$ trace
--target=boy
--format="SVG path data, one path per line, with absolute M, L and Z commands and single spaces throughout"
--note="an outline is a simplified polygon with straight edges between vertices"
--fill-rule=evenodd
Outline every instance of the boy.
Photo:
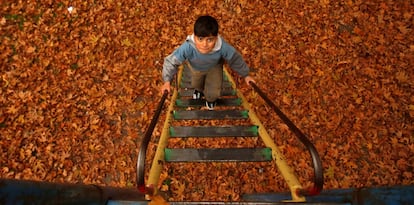
M 222 83 L 223 79 L 223 65 L 225 60 L 231 68 L 237 72 L 242 77 L 244 77 L 246 83 L 255 82 L 253 78 L 249 75 L 249 68 L 238 51 L 224 40 L 218 33 L 219 26 L 217 20 L 210 16 L 200 16 L 196 21 L 194 25 L 194 33 L 187 37 L 186 41 L 171 54 L 164 59 L 162 74 L 164 83 L 161 89 L 162 92 L 170 92 L 171 88 L 170 83 L 177 72 L 177 68 L 186 60 L 191 72 L 191 85 L 194 89 L 193 99 L 199 99 L 204 96 L 208 110 L 213 110 L 216 104 L 216 100 L 221 96 Z

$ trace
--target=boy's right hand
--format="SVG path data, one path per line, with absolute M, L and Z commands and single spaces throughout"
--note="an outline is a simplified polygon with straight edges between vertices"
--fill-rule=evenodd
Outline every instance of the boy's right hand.
M 165 91 L 169 93 L 170 93 L 171 89 L 171 87 L 170 82 L 166 82 L 162 85 L 161 89 L 161 93 L 164 93 Z

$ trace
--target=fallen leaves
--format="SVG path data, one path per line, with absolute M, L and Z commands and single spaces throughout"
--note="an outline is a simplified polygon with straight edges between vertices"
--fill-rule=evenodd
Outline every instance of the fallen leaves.
M 259 85 L 314 143 L 322 158 L 326 176 L 325 189 L 382 185 L 413 184 L 414 128 L 413 58 L 414 44 L 411 25 L 414 12 L 410 1 L 332 1 L 326 0 L 302 2 L 280 1 L 257 2 L 241 1 L 211 1 L 183 2 L 186 6 L 173 6 L 176 2 L 164 2 L 157 4 L 127 0 L 122 2 L 110 1 L 71 1 L 70 5 L 65 2 L 33 1 L 23 4 L 12 2 L 2 3 L 0 21 L 0 137 L 0 177 L 74 183 L 91 183 L 114 186 L 134 186 L 136 173 L 135 166 L 140 140 L 150 120 L 159 95 L 160 75 L 163 58 L 179 45 L 192 30 L 192 23 L 198 15 L 209 13 L 219 20 L 222 35 L 242 53 Z M 180 168 L 170 167 L 175 173 L 166 172 L 165 180 L 171 180 L 169 184 L 162 184 L 164 190 L 171 192 L 171 199 L 202 200 L 238 200 L 241 193 L 252 192 L 287 191 L 286 185 L 275 167 L 262 164 L 225 165 L 201 166 L 194 169 L 182 163 Z M 307 153 L 283 123 L 240 81 L 240 86 L 282 150 L 304 184 L 313 178 Z M 230 144 L 242 146 L 240 141 L 209 140 L 174 142 L 174 146 L 189 145 L 218 147 Z M 160 128 L 156 127 L 153 138 L 159 136 Z M 248 145 L 257 146 L 261 143 L 253 140 Z M 213 122 L 219 124 L 230 122 Z
M 169 204 L 162 196 L 158 195 L 151 197 L 150 202 L 147 204 L 152 205 L 167 205 Z

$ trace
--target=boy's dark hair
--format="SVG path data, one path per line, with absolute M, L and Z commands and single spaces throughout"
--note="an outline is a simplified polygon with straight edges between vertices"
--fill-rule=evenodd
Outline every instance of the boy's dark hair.
M 213 17 L 207 15 L 205 16 L 200 16 L 196 21 L 194 25 L 194 35 L 201 37 L 216 36 L 218 35 L 218 31 L 219 27 L 217 20 Z

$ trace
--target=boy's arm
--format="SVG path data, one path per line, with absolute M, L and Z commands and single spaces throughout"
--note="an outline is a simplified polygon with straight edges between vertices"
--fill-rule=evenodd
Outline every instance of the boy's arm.
M 177 72 L 178 68 L 187 57 L 187 53 L 189 52 L 189 47 L 188 43 L 184 42 L 181 46 L 176 49 L 173 53 L 167 56 L 164 60 L 163 68 L 162 73 L 162 78 L 164 82 L 163 87 L 162 85 L 161 90 L 162 92 L 166 91 L 170 92 L 171 88 L 170 84 Z
M 170 92 L 171 88 L 170 83 L 177 72 L 179 64 L 180 66 L 182 62 L 178 60 L 176 56 L 172 53 L 164 59 L 164 61 L 162 73 L 162 78 L 164 82 L 163 86 L 161 88 L 161 92 L 167 91 Z
M 253 77 L 249 76 L 249 72 L 250 70 L 248 66 L 244 60 L 241 54 L 232 46 L 228 44 L 224 47 L 224 57 L 230 67 L 231 68 L 237 72 L 240 76 L 244 78 L 245 82 L 250 86 L 250 82 L 256 83 Z
M 164 61 L 162 73 L 162 78 L 164 82 L 170 82 L 173 78 L 174 76 L 177 72 L 178 66 L 181 65 L 182 62 L 177 59 L 177 56 L 176 58 L 174 54 L 175 53 L 171 54 L 164 59 Z
M 243 58 L 240 53 L 234 50 L 234 52 L 231 56 L 230 54 L 230 58 L 226 59 L 226 60 L 230 67 L 231 68 L 237 72 L 240 76 L 244 78 L 248 76 L 250 70 L 248 66 L 245 62 Z
M 230 68 L 237 72 L 241 77 L 245 78 L 249 73 L 249 68 L 242 56 L 234 47 L 222 39 L 223 44 L 221 50 L 221 52 L 223 57 L 226 61 Z

